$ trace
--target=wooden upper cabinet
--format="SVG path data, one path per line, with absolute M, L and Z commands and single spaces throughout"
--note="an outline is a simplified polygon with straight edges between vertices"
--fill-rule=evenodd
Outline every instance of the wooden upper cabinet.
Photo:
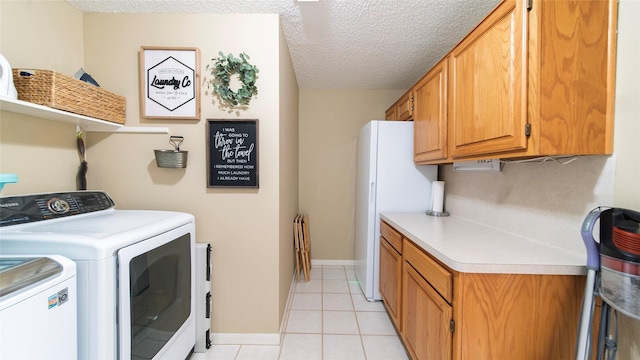
M 537 0 L 530 13 L 529 70 L 529 108 L 532 125 L 532 138 L 537 141 L 537 153 L 553 155 L 558 154 L 611 154 L 613 150 L 613 118 L 614 114 L 617 17 L 617 1 L 545 1 Z
M 414 162 L 419 163 L 436 160 L 446 159 L 448 155 L 447 130 L 447 90 L 448 86 L 447 79 L 447 70 L 448 66 L 447 59 L 444 59 L 425 75 L 414 87 Z
M 587 1 L 504 0 L 436 66 L 413 87 L 414 101 L 413 118 L 415 122 L 414 159 L 416 163 L 431 164 L 477 159 L 570 155 L 612 154 L 613 149 L 613 117 L 615 94 L 617 0 Z
M 412 89 L 410 89 L 400 97 L 390 108 L 386 110 L 385 115 L 385 120 L 397 120 L 401 121 L 412 120 L 413 116 L 414 109 L 413 100 L 413 93 Z
M 506 157 L 611 154 L 613 146 L 613 113 L 615 82 L 615 53 L 617 18 L 617 1 L 553 1 L 533 0 L 529 10 L 523 0 L 505 0 L 450 53 L 450 68 L 449 139 L 452 159 L 468 157 Z
M 413 112 L 414 108 L 413 103 L 413 92 L 409 89 L 398 101 L 396 107 L 397 120 L 411 120 L 413 117 Z
M 396 112 L 396 108 L 395 104 L 390 107 L 390 108 L 386 110 L 385 115 L 385 120 L 392 121 L 397 120 Z
M 525 30 L 528 13 L 522 1 L 506 0 L 498 7 L 470 34 L 450 53 L 449 81 L 451 94 L 449 113 L 450 139 L 453 158 L 464 156 L 522 150 L 528 146 L 524 128 L 527 124 L 526 63 L 526 47 L 522 40 L 527 37 Z

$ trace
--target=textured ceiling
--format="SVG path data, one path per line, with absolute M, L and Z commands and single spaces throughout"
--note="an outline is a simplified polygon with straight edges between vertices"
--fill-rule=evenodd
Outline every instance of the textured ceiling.
M 330 0 L 308 1 L 282 0 L 66 0 L 82 12 L 157 13 L 253 13 L 258 14 L 275 13 L 281 16 L 282 26 L 290 51 L 299 87 L 303 89 L 408 89 L 493 9 L 500 0 Z

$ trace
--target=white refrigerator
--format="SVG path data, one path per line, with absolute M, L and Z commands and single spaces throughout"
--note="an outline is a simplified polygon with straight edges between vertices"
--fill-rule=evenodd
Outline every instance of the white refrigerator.
M 355 271 L 358 282 L 367 300 L 372 301 L 380 300 L 379 288 L 380 212 L 426 212 L 431 206 L 432 182 L 437 180 L 437 165 L 415 166 L 413 160 L 413 122 L 401 121 L 388 121 L 374 120 L 366 124 L 359 132 L 357 147 L 355 226 Z

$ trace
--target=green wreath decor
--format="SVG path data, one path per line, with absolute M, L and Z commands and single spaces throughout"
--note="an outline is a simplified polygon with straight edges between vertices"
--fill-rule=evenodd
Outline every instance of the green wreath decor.
M 257 78 L 258 68 L 254 65 L 252 65 L 247 61 L 251 58 L 243 52 L 239 54 L 239 58 L 234 57 L 231 53 L 226 56 L 221 52 L 219 52 L 219 57 L 212 59 L 213 65 L 207 65 L 206 69 L 210 70 L 211 74 L 214 78 L 208 83 L 208 87 L 213 87 L 213 92 L 219 95 L 222 101 L 233 107 L 240 105 L 248 105 L 252 97 L 258 94 L 258 90 L 255 85 Z M 236 92 L 230 89 L 230 78 L 236 73 L 242 85 Z

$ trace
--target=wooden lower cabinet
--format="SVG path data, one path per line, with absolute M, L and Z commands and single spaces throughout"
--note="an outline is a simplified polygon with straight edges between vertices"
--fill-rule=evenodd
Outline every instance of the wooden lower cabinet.
M 401 271 L 402 275 L 400 299 L 382 296 L 387 310 L 398 328 L 403 342 L 411 358 L 415 360 L 435 359 L 475 360 L 515 359 L 524 360 L 555 359 L 573 359 L 581 304 L 584 287 L 584 276 L 526 274 L 463 273 L 450 269 L 407 238 L 402 237 Z M 382 238 L 380 278 L 387 284 L 393 284 L 388 280 L 395 278 L 399 253 Z M 385 287 L 381 286 L 381 293 L 392 293 Z M 395 320 L 399 306 L 401 317 Z
M 402 273 L 402 256 L 390 243 L 386 241 L 384 237 L 380 237 L 380 279 L 379 290 L 385 307 L 389 315 L 397 330 L 401 330 L 401 295 Z
M 402 337 L 408 352 L 413 359 L 439 359 L 446 360 L 451 359 L 452 341 L 452 333 L 450 329 L 450 323 L 452 319 L 452 308 L 408 262 L 404 262 L 403 281 L 404 285 L 403 296 L 403 324 Z
M 402 265 L 403 261 L 402 256 L 402 248 L 403 242 L 402 235 L 392 227 L 383 221 L 380 224 L 380 265 L 379 290 L 385 307 L 397 330 L 401 332 L 401 317 Z
M 457 279 L 459 283 L 454 293 L 454 311 L 459 311 L 454 317 L 456 324 L 456 332 L 454 338 L 454 359 L 575 359 L 574 348 L 576 342 L 580 308 L 584 287 L 584 278 L 580 276 L 562 275 L 483 274 L 461 273 Z

